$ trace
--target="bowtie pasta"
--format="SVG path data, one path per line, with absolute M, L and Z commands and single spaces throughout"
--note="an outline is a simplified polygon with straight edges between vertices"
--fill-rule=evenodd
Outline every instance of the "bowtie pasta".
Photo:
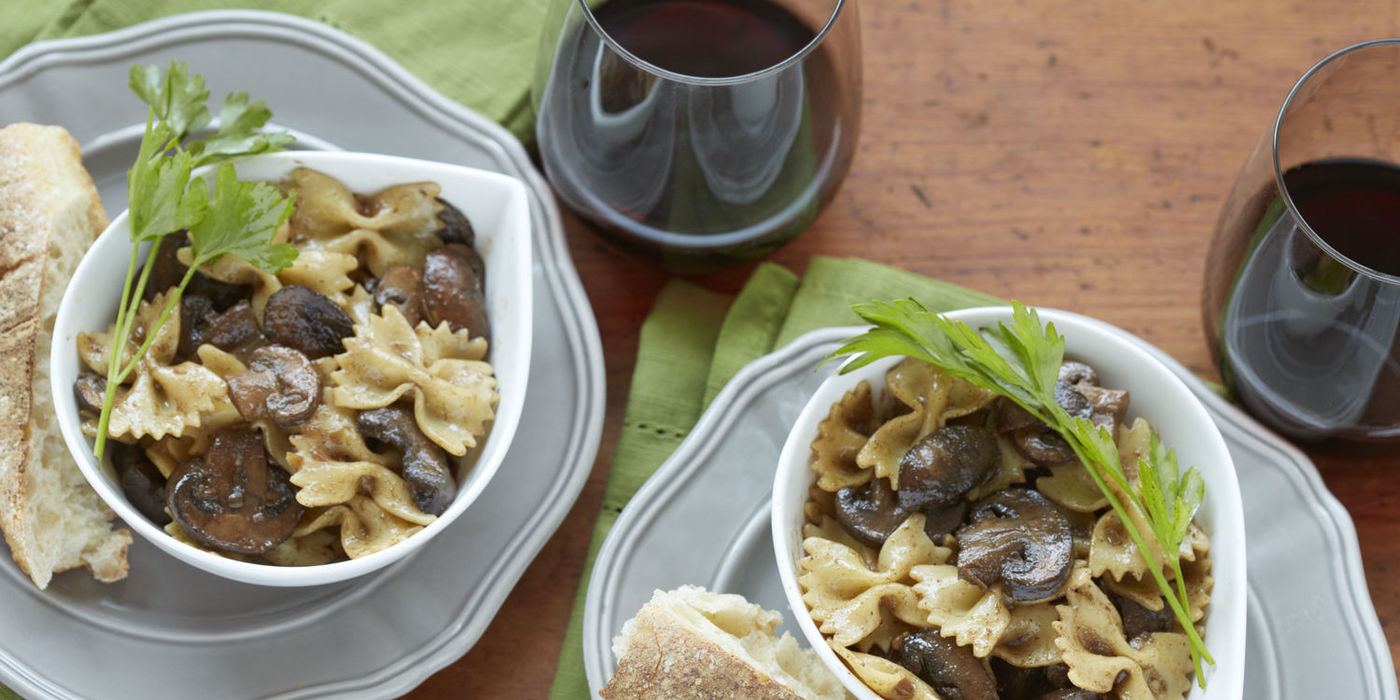
M 489 430 L 499 398 L 488 350 L 490 331 L 485 305 L 484 262 L 474 249 L 474 233 L 462 213 L 440 198 L 435 182 L 407 183 L 369 194 L 354 193 L 329 175 L 298 167 L 279 187 L 297 193 L 296 209 L 275 240 L 295 244 L 300 254 L 293 265 L 272 276 L 230 255 L 199 269 L 131 376 L 115 391 L 115 406 L 107 433 L 114 444 L 113 462 L 127 496 L 145 515 L 183 542 L 241 560 L 284 566 L 314 565 L 369 555 L 403 541 L 434 521 L 454 499 L 459 470 Z M 186 236 L 180 231 L 160 241 L 146 299 L 134 321 L 130 349 L 143 342 L 191 259 Z M 96 433 L 113 330 L 78 335 L 77 350 L 85 370 L 74 386 L 88 435 Z
M 866 685 L 884 698 L 1183 700 L 1192 686 L 1190 646 L 1148 572 L 1147 557 L 1179 560 L 1193 620 L 1203 630 L 1212 584 L 1208 535 L 1193 524 L 1178 553 L 1139 552 L 1083 466 L 1049 428 L 1011 403 L 921 361 L 906 359 L 887 372 L 887 390 L 878 396 L 865 381 L 832 405 L 811 446 L 809 465 L 817 476 L 806 505 L 799 582 L 811 616 L 837 655 Z M 1128 394 L 1100 387 L 1090 367 L 1068 362 L 1060 372 L 1068 393 L 1059 401 L 1114 433 L 1130 482 L 1136 479 L 1136 457 L 1146 448 L 1150 427 L 1142 418 L 1127 423 Z

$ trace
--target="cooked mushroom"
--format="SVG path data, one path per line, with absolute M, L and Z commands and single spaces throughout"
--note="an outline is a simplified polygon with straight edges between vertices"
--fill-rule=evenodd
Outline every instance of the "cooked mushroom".
M 424 315 L 429 324 L 435 327 L 446 320 L 454 331 L 466 328 L 473 337 L 490 338 L 490 328 L 485 306 L 484 276 L 478 273 L 480 256 L 470 247 L 459 244 L 447 244 L 429 253 L 425 262 L 422 276 Z
M 1081 385 L 1075 388 L 1089 401 L 1092 408 L 1091 419 L 1095 425 L 1107 428 L 1112 435 L 1117 427 L 1123 420 L 1130 402 L 1128 390 L 1105 389 L 1097 386 Z
M 443 205 L 443 210 L 436 216 L 445 226 L 437 234 L 444 243 L 456 243 L 465 245 L 469 247 L 474 246 L 474 231 L 469 221 L 461 211 L 448 202 L 441 198 L 437 198 L 437 202 Z
M 101 414 L 106 388 L 106 379 L 98 375 L 84 372 L 74 382 L 73 391 L 79 410 L 84 410 L 97 414 Z
M 182 464 L 171 475 L 167 483 L 167 507 L 175 522 L 201 543 L 213 549 L 242 554 L 260 554 L 276 547 L 292 535 L 303 512 L 286 472 L 267 460 L 261 437 L 250 431 L 225 430 L 216 434 L 207 455 Z
M 880 477 L 873 477 L 866 484 L 842 488 L 836 493 L 834 501 L 836 519 L 853 538 L 870 547 L 879 548 L 890 534 L 908 517 L 908 513 L 898 506 L 895 490 L 891 489 L 887 480 Z
M 357 427 L 363 436 L 389 444 L 398 449 L 403 455 L 402 477 L 408 485 L 415 503 L 423 512 L 433 515 L 441 515 L 455 498 L 456 486 L 445 451 L 421 432 L 411 411 L 397 406 L 360 411 L 356 420 Z
M 179 361 L 196 359 L 198 346 L 208 344 L 231 353 L 246 361 L 249 354 L 257 348 L 268 344 L 269 340 L 260 329 L 250 303 L 246 300 L 241 300 L 222 312 L 213 312 L 212 303 L 203 297 L 181 298 L 181 335 L 177 357 Z
M 297 285 L 288 285 L 269 296 L 264 312 L 264 331 L 274 343 L 296 349 L 312 360 L 344 352 L 343 338 L 353 335 L 353 319 L 331 299 L 308 287 Z
M 1003 592 L 1012 599 L 1024 603 L 1040 601 L 1056 596 L 1067 582 L 1073 561 L 1070 523 L 1059 508 L 1034 489 L 1004 489 L 973 504 L 968 523 L 955 533 L 961 550 L 955 555 L 960 577 L 985 589 L 999 582 L 1003 584 Z
M 279 427 L 290 428 L 300 425 L 310 419 L 319 405 L 322 385 L 319 372 L 304 354 L 287 346 L 269 345 L 257 349 L 250 354 L 248 372 L 228 377 L 227 381 L 230 398 L 241 416 L 250 422 L 269 416 Z
M 190 244 L 186 230 L 182 229 L 163 237 L 155 252 L 155 261 L 143 295 L 146 301 L 152 300 L 156 294 L 179 285 L 189 268 L 178 260 L 178 250 Z M 215 280 L 197 271 L 188 284 L 182 296 L 199 296 L 208 299 L 216 311 L 221 311 L 246 298 L 251 294 L 251 286 L 229 284 Z
M 1092 386 L 1097 385 L 1098 380 L 1096 372 L 1090 365 L 1078 361 L 1068 360 L 1063 362 L 1058 374 L 1058 380 L 1065 382 L 1070 385 L 1081 386 L 1087 385 Z
M 375 285 L 373 295 L 375 303 L 380 307 L 394 306 L 402 313 L 410 326 L 416 326 L 422 318 L 421 309 L 423 301 L 422 288 L 422 276 L 419 269 L 409 266 L 395 266 L 389 268 Z
M 895 639 L 891 647 L 891 659 L 919 677 L 933 689 L 939 697 L 948 700 L 996 700 L 998 696 L 995 682 L 982 663 L 971 650 L 941 636 L 937 630 L 928 629 L 905 634 Z
M 1037 464 L 1046 466 L 1067 463 L 1075 459 L 1075 455 L 1071 447 L 1052 429 L 1043 423 L 1036 423 L 1012 430 L 1012 441 L 1028 459 Z M 1054 388 L 1056 401 L 1071 417 L 1091 418 L 1093 410 L 1089 400 L 1075 387 L 1062 380 L 1057 380 Z
M 162 526 L 171 520 L 165 509 L 166 501 L 166 478 L 146 456 L 140 448 L 113 441 L 109 444 L 111 448 L 112 461 L 124 494 L 135 508 L 154 523 Z
M 996 436 L 986 428 L 969 425 L 952 425 L 937 429 L 917 441 L 902 458 L 899 471 L 898 503 L 908 512 L 940 509 L 956 501 L 973 488 L 986 482 L 1000 468 L 1001 456 Z
M 1164 605 L 1161 609 L 1153 611 L 1128 598 L 1111 594 L 1111 599 L 1120 614 L 1124 638 L 1137 647 L 1141 641 L 1139 638 L 1152 633 L 1173 631 L 1175 625 L 1175 619 L 1170 609 Z
M 938 543 L 943 536 L 951 534 L 961 525 L 967 512 L 967 502 L 960 498 L 951 504 L 941 509 L 923 511 L 926 517 L 924 530 L 931 540 Z

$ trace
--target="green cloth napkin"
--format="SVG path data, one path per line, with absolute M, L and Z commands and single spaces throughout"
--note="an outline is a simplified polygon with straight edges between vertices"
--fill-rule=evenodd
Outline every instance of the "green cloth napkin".
M 682 280 L 673 280 L 663 289 L 643 325 L 628 402 L 600 512 L 586 560 L 587 569 L 579 587 L 550 697 L 559 700 L 589 697 L 582 652 L 582 616 L 592 562 L 625 504 L 686 436 L 708 404 L 729 379 L 746 364 L 784 345 L 807 331 L 823 327 L 861 324 L 849 305 L 859 301 L 913 297 L 934 311 L 1005 303 L 997 298 L 862 259 L 813 257 L 802 279 L 776 264 L 762 264 L 735 298 L 716 294 Z
M 212 0 L 55 0 L 51 2 L 0 1 L 0 59 L 32 41 L 88 35 L 122 28 L 160 17 L 201 10 L 242 8 L 276 11 L 317 20 L 362 39 L 382 51 L 443 94 L 502 124 L 524 143 L 533 142 L 533 117 L 529 94 L 540 34 L 549 0 L 470 0 L 466 2 L 422 2 L 386 3 L 381 0 L 242 0 L 235 2 Z M 257 98 L 257 87 L 243 87 Z

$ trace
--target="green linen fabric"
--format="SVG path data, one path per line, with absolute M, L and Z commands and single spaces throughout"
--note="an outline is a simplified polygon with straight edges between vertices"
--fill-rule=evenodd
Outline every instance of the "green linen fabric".
M 33 41 L 88 35 L 122 28 L 160 17 L 189 12 L 216 9 L 252 9 L 282 12 L 317 20 L 362 39 L 382 51 L 437 90 L 502 125 L 527 144 L 533 141 L 533 116 L 529 97 L 537 50 L 549 0 L 475 0 L 453 3 L 385 3 L 380 0 L 241 0 L 237 2 L 214 0 L 54 0 L 50 2 L 0 1 L 0 59 Z M 256 86 L 246 87 L 256 97 Z
M 830 326 L 860 324 L 860 320 L 850 309 L 851 304 L 874 299 L 915 298 L 934 311 L 1004 303 L 1000 299 L 867 260 L 814 256 L 802 278 L 775 264 L 761 264 L 733 301 L 678 279 L 671 282 L 659 296 L 642 328 L 627 409 L 599 515 L 550 697 L 555 700 L 589 697 L 582 654 L 582 616 L 591 565 L 605 537 L 629 499 L 679 444 L 723 385 L 746 364 L 784 345 L 804 332 Z

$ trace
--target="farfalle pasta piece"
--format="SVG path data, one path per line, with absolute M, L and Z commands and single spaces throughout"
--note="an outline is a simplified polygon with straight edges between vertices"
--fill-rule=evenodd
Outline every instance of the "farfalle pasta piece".
M 421 432 L 451 454 L 461 456 L 477 445 L 477 438 L 486 432 L 485 422 L 494 419 L 494 408 L 499 399 L 491 365 L 483 361 L 487 346 L 482 339 L 470 339 L 466 331 L 451 332 L 446 323 L 433 330 L 424 324 L 412 329 L 396 307 L 385 306 L 381 315 L 372 315 L 367 324 L 355 326 L 355 337 L 343 340 L 347 352 L 334 356 L 340 368 L 332 374 L 334 404 L 348 408 L 365 409 L 385 407 L 412 391 L 415 417 Z
M 920 438 L 945 425 L 948 420 L 978 412 L 997 397 L 994 393 L 977 387 L 959 378 L 944 373 L 929 363 L 911 358 L 904 360 L 886 373 L 887 391 L 911 411 L 890 419 L 875 431 L 858 454 L 857 462 L 861 467 L 874 470 L 874 476 L 889 479 L 892 487 L 898 490 L 898 469 L 903 456 Z
M 305 534 L 299 537 L 293 536 L 277 547 L 261 555 L 268 563 L 279 566 L 311 566 L 332 563 L 345 558 L 340 542 L 339 534 L 329 529 L 324 529 Z
M 1068 604 L 1057 606 L 1059 618 L 1053 625 L 1058 633 L 1055 643 L 1061 650 L 1063 662 L 1069 667 L 1068 678 L 1078 687 L 1101 693 L 1116 691 L 1119 700 L 1182 700 L 1191 688 L 1192 659 L 1186 634 L 1170 632 L 1151 633 L 1135 640 L 1136 647 L 1125 639 L 1119 614 L 1106 594 L 1095 585 L 1087 566 L 1074 569 L 1066 595 Z
M 1032 605 L 1018 605 L 1010 608 L 1010 621 L 992 651 L 993 656 L 1000 658 L 1017 667 L 1026 668 L 1047 666 L 1060 662 L 1061 652 L 1055 641 L 1057 633 L 1052 624 L 1059 619 L 1054 603 L 1045 602 Z
M 205 415 L 212 413 L 221 401 L 226 401 L 227 389 L 222 379 L 205 367 L 193 362 L 171 365 L 178 347 L 180 330 L 178 305 L 157 331 L 146 352 L 128 378 L 129 384 L 117 389 L 107 433 L 114 437 L 159 439 L 168 436 L 182 436 L 188 430 L 200 427 Z M 80 359 L 94 372 L 102 376 L 107 375 L 114 325 L 103 332 L 78 334 L 77 343 Z M 153 327 L 168 302 L 168 295 L 162 292 L 149 302 L 140 303 L 124 356 L 130 358 L 147 338 L 147 330 Z
M 901 665 L 882 657 L 850 650 L 829 639 L 828 644 L 862 682 L 881 697 L 894 700 L 940 700 L 923 681 Z
M 322 250 L 353 255 L 377 277 L 390 267 L 400 265 L 422 266 L 428 252 L 443 243 L 436 233 L 443 225 L 436 217 L 443 207 L 437 200 L 440 190 L 436 183 L 426 182 L 397 185 L 368 196 L 352 194 L 343 184 L 327 175 L 305 168 L 297 168 L 291 173 L 288 185 L 298 190 L 298 201 L 290 221 L 292 241 L 305 251 Z
M 398 465 L 397 455 L 377 453 L 370 449 L 356 428 L 352 412 L 323 402 L 300 432 L 288 439 L 295 450 L 287 456 L 292 483 L 298 487 L 297 501 L 310 509 L 347 503 L 357 497 L 366 496 L 381 510 L 411 524 L 426 525 L 436 519 L 417 507 L 404 480 L 389 467 Z
M 275 275 L 259 270 L 240 258 L 227 255 L 200 268 L 202 274 L 221 282 L 252 287 L 250 302 L 256 316 L 261 318 L 271 295 L 286 285 L 301 285 L 312 289 L 344 307 L 349 303 L 349 293 L 355 285 L 348 275 L 359 266 L 358 260 L 350 254 L 324 250 L 301 250 L 292 265 Z M 192 258 L 190 249 L 184 248 L 177 253 L 182 263 L 188 265 Z
M 817 486 L 825 491 L 834 492 L 847 487 L 860 485 L 868 482 L 872 475 L 872 471 L 857 464 L 857 456 L 879 424 L 875 412 L 870 384 L 862 380 L 855 388 L 845 393 L 840 400 L 831 405 L 828 417 L 819 422 L 817 436 L 811 444 L 810 468 L 818 474 Z
M 914 587 L 920 609 L 925 615 L 925 626 L 935 626 L 943 637 L 951 637 L 961 646 L 970 646 L 975 656 L 985 658 L 990 654 L 1011 623 L 1011 613 L 1002 597 L 1000 584 L 985 590 L 959 578 L 957 566 L 942 564 L 914 567 L 910 576 L 918 582 Z
M 296 539 L 320 530 L 338 526 L 341 545 L 349 559 L 359 558 L 388 548 L 422 530 L 422 526 L 402 519 L 382 509 L 370 498 L 357 494 L 344 504 L 333 506 L 323 510 L 309 511 L 293 535 Z
M 1127 532 L 1116 512 L 1108 510 L 1096 523 L 1092 534 L 1088 563 L 1092 574 L 1096 577 L 1107 574 L 1120 582 L 1126 577 L 1140 579 L 1149 576 L 1147 563 Z M 1192 522 L 1175 556 L 1186 562 L 1196 561 L 1198 554 L 1209 550 L 1209 537 Z M 1164 573 L 1169 569 L 1167 560 L 1155 548 L 1155 540 L 1149 539 L 1148 544 L 1157 553 L 1158 563 L 1164 567 Z M 1139 532 L 1144 538 L 1152 538 L 1151 532 L 1138 516 L 1137 520 Z M 1129 504 L 1125 504 L 1130 513 L 1136 514 L 1135 508 Z
M 822 632 L 844 645 L 854 645 L 880 627 L 884 615 L 889 614 L 909 624 L 920 625 L 923 619 L 909 577 L 910 570 L 918 565 L 946 561 L 952 551 L 934 544 L 923 531 L 924 518 L 920 513 L 911 516 L 888 537 L 880 552 L 876 568 L 871 570 L 857 551 L 832 541 L 816 537 L 805 539 L 802 544 L 807 554 L 799 561 L 802 572 L 798 580 L 804 592 L 803 599 Z

